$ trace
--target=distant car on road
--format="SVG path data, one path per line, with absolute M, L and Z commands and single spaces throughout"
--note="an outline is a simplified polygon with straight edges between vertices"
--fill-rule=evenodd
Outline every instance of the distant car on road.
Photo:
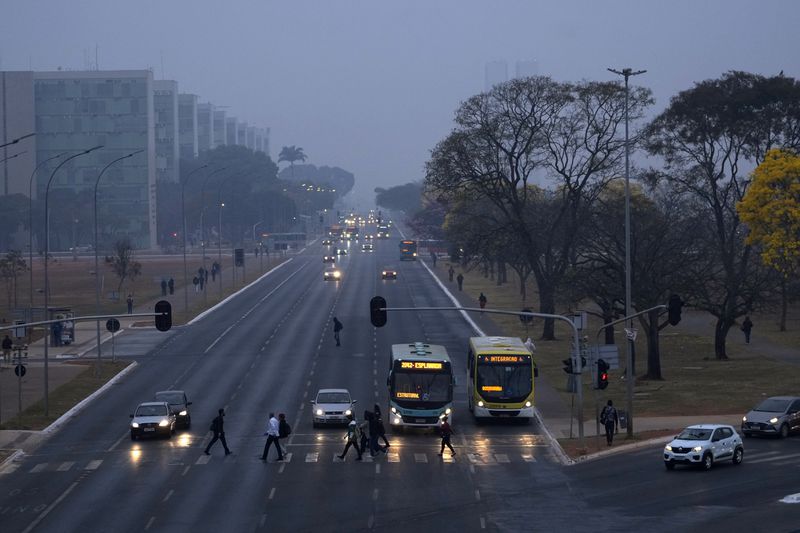
M 332 255 L 326 255 L 324 256 L 323 257 L 323 263 L 335 263 L 336 259 L 336 256 Z
M 371 234 L 366 234 L 364 237 L 365 240 L 373 240 L 373 235 Z
M 176 427 L 181 427 L 189 430 L 191 423 L 191 417 L 189 407 L 192 403 L 188 399 L 185 391 L 179 390 L 172 390 L 168 391 L 160 391 L 155 394 L 155 401 L 164 402 L 168 403 L 170 409 L 176 418 Z
M 373 244 L 369 243 L 366 243 L 362 245 L 362 251 L 369 252 L 374 251 L 374 247 Z
M 320 389 L 315 398 L 311 403 L 313 405 L 312 412 L 312 421 L 315 428 L 322 424 L 348 424 L 348 415 L 354 414 L 354 405 L 357 401 L 352 399 L 351 395 L 347 389 Z
M 397 279 L 397 272 L 394 268 L 387 267 L 382 270 L 381 275 L 383 280 L 392 279 Z
M 133 440 L 143 436 L 162 436 L 170 438 L 174 432 L 176 423 L 176 417 L 171 411 L 167 402 L 161 401 L 156 402 L 146 402 L 139 404 L 134 414 L 130 415 L 131 420 L 130 424 L 131 438 Z
M 673 470 L 676 464 L 699 465 L 705 470 L 709 470 L 715 462 L 723 460 L 730 460 L 736 465 L 741 464 L 743 460 L 744 450 L 742 439 L 732 426 L 713 424 L 701 424 L 687 427 L 669 443 L 664 447 L 663 456 L 665 467 L 669 470 Z
M 346 255 L 347 255 L 347 250 L 343 248 L 341 248 L 337 250 L 337 255 L 341 256 Z
M 325 270 L 323 276 L 324 281 L 338 281 L 342 278 L 342 274 L 340 270 L 332 268 Z
M 778 396 L 765 399 L 756 407 L 747 413 L 742 419 L 741 430 L 744 436 L 748 437 L 755 434 L 768 435 L 776 435 L 782 438 L 786 438 L 792 432 L 800 431 L 800 398 L 792 396 Z
M 323 239 L 321 243 L 323 245 L 328 246 L 332 245 L 332 243 L 331 239 Z

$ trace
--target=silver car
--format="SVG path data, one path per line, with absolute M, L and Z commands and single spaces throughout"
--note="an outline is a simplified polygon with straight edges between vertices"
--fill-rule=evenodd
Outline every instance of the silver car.
M 763 401 L 756 407 L 747 413 L 742 419 L 741 430 L 746 438 L 754 434 L 771 435 L 777 435 L 782 438 L 787 437 L 791 432 L 800 431 L 800 398 L 791 396 L 779 396 L 769 398 Z
M 669 470 L 673 470 L 676 464 L 699 465 L 705 470 L 709 470 L 715 462 L 723 460 L 730 460 L 736 465 L 743 463 L 744 449 L 741 438 L 732 426 L 715 424 L 700 424 L 687 427 L 669 443 L 664 447 L 663 456 L 665 467 Z
M 176 416 L 170 408 L 168 403 L 163 401 L 157 402 L 146 402 L 139 404 L 134 414 L 130 415 L 131 420 L 130 425 L 131 439 L 135 440 L 140 437 L 145 436 L 163 436 L 170 439 L 175 430 L 176 420 Z
M 357 401 L 352 399 L 348 389 L 320 389 L 317 394 L 315 400 L 311 400 L 312 408 L 312 421 L 315 428 L 322 424 L 348 424 L 348 416 L 354 414 L 354 405 Z

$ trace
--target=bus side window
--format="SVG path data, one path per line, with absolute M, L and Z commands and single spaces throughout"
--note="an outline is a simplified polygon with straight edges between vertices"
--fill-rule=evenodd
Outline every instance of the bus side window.
M 534 378 L 538 377 L 539 373 L 538 366 L 534 366 L 533 373 Z

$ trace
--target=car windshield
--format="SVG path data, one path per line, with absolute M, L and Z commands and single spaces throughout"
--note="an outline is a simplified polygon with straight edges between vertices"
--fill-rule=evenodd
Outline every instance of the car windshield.
M 157 400 L 166 402 L 173 405 L 184 404 L 184 396 L 182 393 L 166 392 L 162 393 L 157 393 L 155 397 Z
M 340 392 L 320 392 L 317 397 L 317 403 L 350 403 L 350 397 L 348 393 Z
M 782 413 L 786 411 L 788 407 L 792 400 L 782 399 L 775 399 L 772 398 L 765 400 L 758 406 L 753 410 L 756 411 L 769 412 Z
M 693 440 L 702 441 L 707 440 L 711 437 L 712 430 L 710 429 L 692 428 L 686 428 L 678 435 L 677 439 L 684 440 Z
M 141 417 L 148 416 L 162 416 L 167 414 L 167 410 L 166 406 L 160 405 L 142 405 L 137 408 L 136 415 Z

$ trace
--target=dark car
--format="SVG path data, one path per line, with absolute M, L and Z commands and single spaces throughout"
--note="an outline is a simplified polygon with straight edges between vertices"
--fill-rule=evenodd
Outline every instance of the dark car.
M 327 255 L 323 256 L 323 263 L 335 263 L 336 259 L 335 255 Z
M 180 390 L 172 390 L 168 391 L 163 391 L 155 393 L 155 400 L 168 403 L 171 411 L 176 416 L 176 427 L 180 427 L 188 429 L 191 425 L 191 417 L 189 407 L 192 403 L 188 399 L 184 391 Z
M 756 407 L 747 413 L 742 419 L 741 430 L 746 437 L 756 434 L 767 435 L 776 435 L 782 438 L 786 437 L 792 432 L 800 431 L 800 398 L 792 396 L 778 396 L 765 399 Z
M 392 279 L 397 279 L 397 271 L 393 268 L 387 267 L 382 270 L 381 275 L 383 280 Z

